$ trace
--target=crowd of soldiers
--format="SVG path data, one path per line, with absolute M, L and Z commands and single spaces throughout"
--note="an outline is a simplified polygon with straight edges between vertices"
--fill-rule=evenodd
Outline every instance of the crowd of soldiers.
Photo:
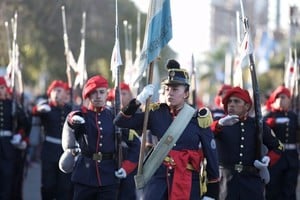
M 134 97 L 128 84 L 120 83 L 121 111 L 115 114 L 115 96 L 114 89 L 109 89 L 108 79 L 99 75 L 89 78 L 82 89 L 82 105 L 71 105 L 70 100 L 70 89 L 67 83 L 55 79 L 48 87 L 45 98 L 40 98 L 30 110 L 23 108 L 13 97 L 4 77 L 0 78 L 0 200 L 23 200 L 22 193 L 25 165 L 28 160 L 40 160 L 41 168 L 41 188 L 37 188 L 40 192 L 43 200 L 92 199 L 142 199 L 146 200 L 181 199 L 220 199 L 236 200 L 259 199 L 278 200 L 285 199 L 296 200 L 296 191 L 299 165 L 297 140 L 299 135 L 298 114 L 291 110 L 292 92 L 287 88 L 281 85 L 271 93 L 264 104 L 262 141 L 263 154 L 257 155 L 257 132 L 253 110 L 253 101 L 248 91 L 242 88 L 224 85 L 219 90 L 215 99 L 215 106 L 195 108 L 188 103 L 190 85 L 188 72 L 180 68 L 180 64 L 175 60 L 169 60 L 166 65 L 169 76 L 163 80 L 160 101 L 149 104 L 149 113 L 144 110 L 147 101 L 154 93 L 155 89 L 153 85 L 146 85 L 138 95 Z M 141 142 L 144 126 L 151 137 L 156 138 L 157 142 L 152 145 L 143 163 L 144 167 L 139 165 L 140 154 L 143 147 Z M 43 133 L 41 150 L 39 150 L 39 142 L 32 134 L 40 138 Z M 145 117 L 149 120 L 144 124 Z M 139 167 L 143 169 L 140 174 Z

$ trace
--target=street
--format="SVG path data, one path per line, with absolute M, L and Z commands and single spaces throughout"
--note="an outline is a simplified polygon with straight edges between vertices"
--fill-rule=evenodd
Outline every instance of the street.
M 41 178 L 41 168 L 39 163 L 34 163 L 29 166 L 27 175 L 25 178 L 23 188 L 23 194 L 24 200 L 41 200 L 40 188 Z
M 40 177 L 41 168 L 39 163 L 34 163 L 29 167 L 27 177 L 25 178 L 23 191 L 24 199 L 25 200 L 41 200 L 40 190 L 41 176 Z M 297 187 L 297 200 L 300 200 L 300 183 Z M 298 178 L 298 182 L 299 183 L 300 180 L 300 175 Z

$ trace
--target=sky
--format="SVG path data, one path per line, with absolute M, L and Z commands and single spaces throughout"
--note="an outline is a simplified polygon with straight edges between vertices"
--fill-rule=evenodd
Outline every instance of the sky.
M 209 1 L 193 0 L 176 0 L 171 2 L 171 10 L 173 30 L 173 37 L 169 44 L 170 47 L 179 54 L 178 61 L 187 59 L 187 60 L 191 59 L 191 55 L 197 52 L 206 50 L 208 47 L 208 41 L 202 39 L 207 37 L 208 31 L 204 31 L 202 27 L 207 27 L 206 23 L 210 20 L 206 19 L 209 15 Z M 142 12 L 147 12 L 149 4 L 149 0 L 132 0 Z

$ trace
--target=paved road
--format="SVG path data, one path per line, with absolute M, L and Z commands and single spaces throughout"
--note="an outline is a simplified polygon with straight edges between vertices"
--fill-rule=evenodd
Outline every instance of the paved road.
M 29 167 L 27 176 L 24 183 L 23 193 L 24 197 L 24 200 L 41 200 L 40 189 L 41 178 L 40 174 L 41 170 L 40 164 L 36 164 L 36 163 Z M 297 200 L 300 200 L 300 184 L 298 184 L 297 191 Z M 298 178 L 298 183 L 300 183 L 300 175 Z
M 41 168 L 39 163 L 34 163 L 29 167 L 27 175 L 24 182 L 23 193 L 24 200 L 41 200 L 40 190 L 41 180 Z

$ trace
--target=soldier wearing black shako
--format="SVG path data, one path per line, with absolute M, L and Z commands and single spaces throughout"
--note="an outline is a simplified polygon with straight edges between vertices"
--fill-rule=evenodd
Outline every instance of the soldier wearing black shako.
M 208 190 L 205 198 L 217 198 L 219 189 L 219 183 L 218 160 L 216 146 L 213 134 L 210 129 L 210 125 L 212 121 L 211 113 L 207 108 L 203 108 L 197 111 L 186 103 L 189 95 L 189 79 L 187 71 L 181 68 L 177 61 L 173 60 L 169 60 L 167 64 L 168 72 L 168 78 L 164 81 L 166 103 L 156 103 L 150 105 L 149 119 L 147 126 L 151 133 L 157 136 L 159 141 L 152 153 L 145 162 L 143 166 L 143 175 L 138 176 L 140 179 L 136 179 L 136 185 L 141 186 L 139 180 L 145 180 L 143 199 L 147 200 L 182 199 L 200 200 L 200 182 L 199 177 L 200 165 L 205 156 L 207 160 Z M 121 112 L 117 115 L 115 122 L 118 126 L 142 131 L 145 112 L 135 112 L 153 93 L 154 88 L 151 84 L 146 86 L 136 99 L 132 99 L 127 107 L 123 108 Z M 151 174 L 150 178 L 147 174 Z

